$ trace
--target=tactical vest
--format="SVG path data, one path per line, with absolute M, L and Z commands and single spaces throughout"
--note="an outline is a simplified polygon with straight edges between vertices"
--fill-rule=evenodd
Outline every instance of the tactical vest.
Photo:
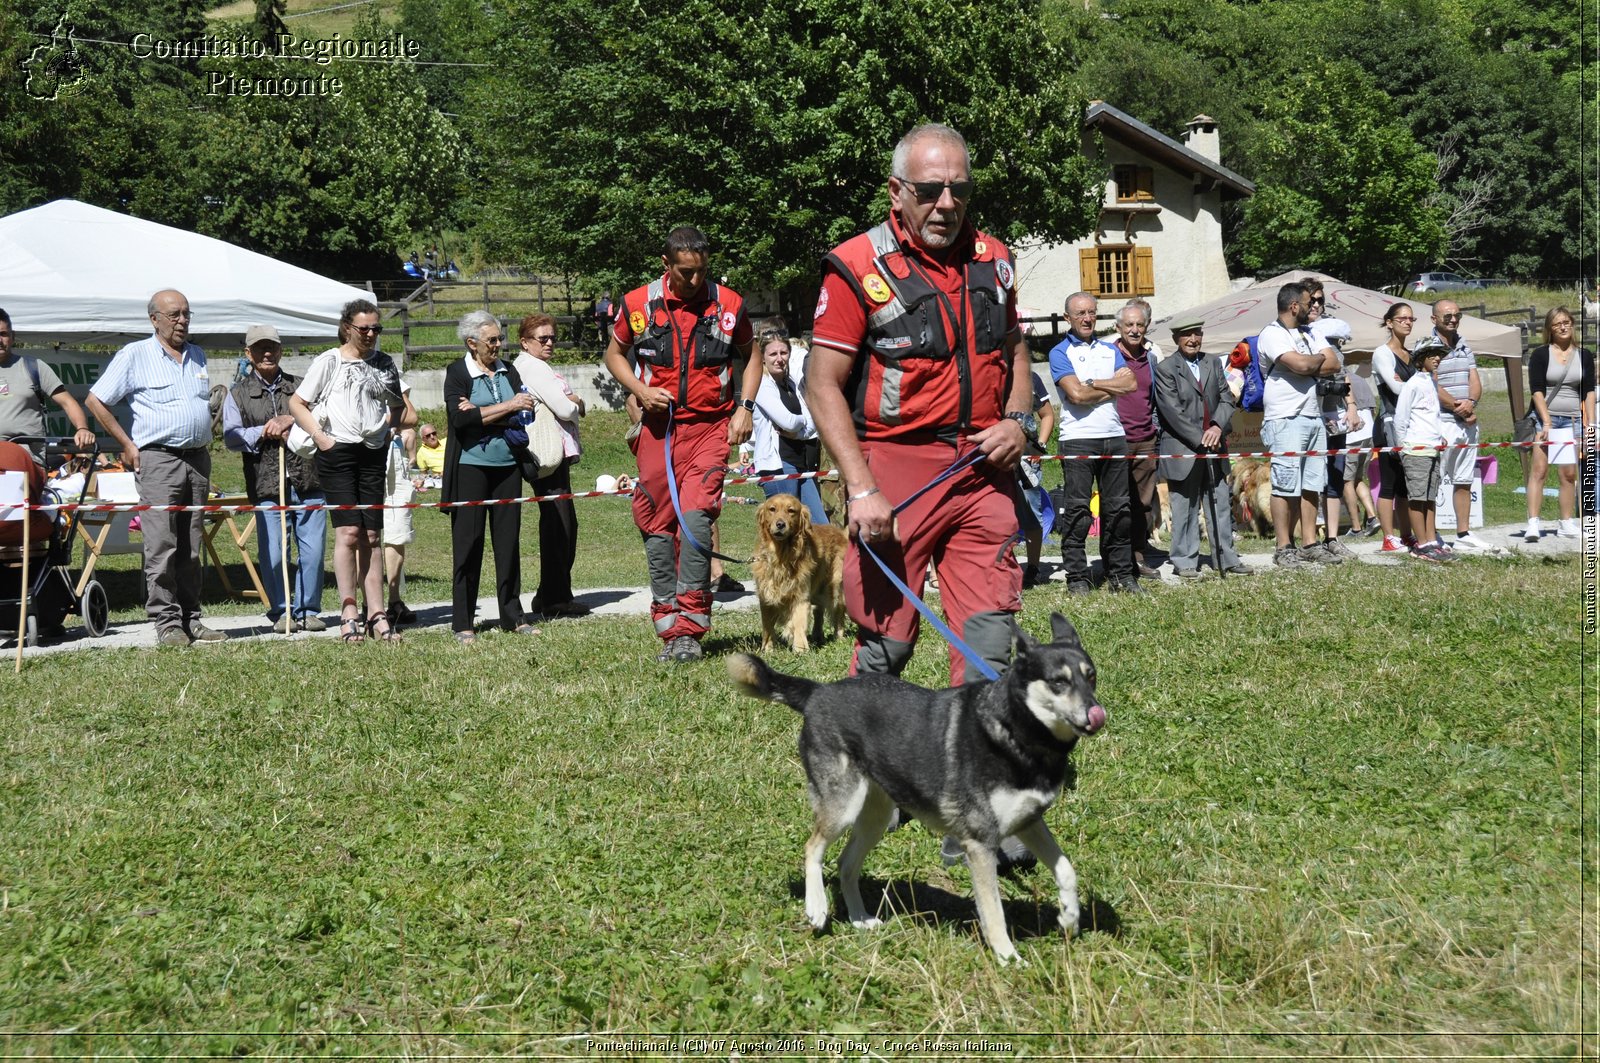
M 278 496 L 278 461 L 281 454 L 288 453 L 287 480 L 302 496 L 321 493 L 314 462 L 279 447 L 270 445 L 261 448 L 260 453 L 243 453 L 244 474 L 246 493 L 252 504 L 258 504 L 263 498 L 283 502 Z M 264 384 L 259 375 L 252 371 L 233 385 L 231 393 L 239 409 L 242 426 L 259 427 L 274 417 L 288 412 L 288 399 L 300 380 L 292 375 L 280 371 L 278 387 L 275 392 Z
M 958 323 L 956 348 L 952 351 L 945 327 L 946 315 L 963 313 L 901 245 L 889 221 L 836 247 L 824 262 L 848 282 L 862 306 L 867 325 L 863 346 L 869 357 L 857 360 L 849 384 L 857 435 L 864 439 L 891 439 L 931 433 L 943 438 L 993 425 L 1003 416 L 1010 362 L 1002 346 L 1007 330 L 1008 304 L 1014 297 L 1014 272 L 1009 252 L 997 239 L 975 233 L 971 257 L 964 262 L 965 320 Z
M 731 412 L 733 399 L 731 368 L 734 354 L 733 334 L 738 323 L 743 302 L 739 294 L 708 281 L 705 307 L 693 329 L 685 335 L 678 332 L 667 304 L 664 278 L 626 294 L 623 309 L 635 338 L 627 354 L 643 384 L 672 392 L 679 415 L 724 415 Z

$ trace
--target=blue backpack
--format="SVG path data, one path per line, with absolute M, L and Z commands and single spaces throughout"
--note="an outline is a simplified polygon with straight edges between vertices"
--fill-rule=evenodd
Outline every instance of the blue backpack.
M 1232 353 L 1234 355 L 1246 355 L 1248 359 L 1244 371 L 1244 382 L 1240 397 L 1240 409 L 1250 412 L 1264 412 L 1264 384 L 1257 346 L 1259 336 L 1249 336 L 1237 344 Z

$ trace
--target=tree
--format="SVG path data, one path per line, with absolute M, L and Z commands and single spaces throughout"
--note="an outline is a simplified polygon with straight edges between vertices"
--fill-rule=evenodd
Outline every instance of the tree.
M 287 11 L 287 0 L 255 0 L 255 11 L 254 24 L 259 40 L 273 47 L 279 38 L 289 33 L 284 17 Z
M 1355 64 L 1339 59 L 1312 64 L 1267 100 L 1256 167 L 1257 193 L 1246 205 L 1236 251 L 1248 269 L 1270 271 L 1301 266 L 1321 269 L 1353 281 L 1377 284 L 1388 280 L 1396 264 L 1434 261 L 1445 251 L 1444 210 L 1432 201 L 1437 190 L 1435 158 L 1415 141 L 1405 123 L 1394 114 L 1386 98 Z
M 498 68 L 515 73 L 482 81 L 471 108 L 476 135 L 502 164 L 487 172 L 485 227 L 492 248 L 523 261 L 559 265 L 614 288 L 636 283 L 655 269 L 663 237 L 674 224 L 696 223 L 713 242 L 714 266 L 738 286 L 782 289 L 803 310 L 826 249 L 885 215 L 888 159 L 896 139 L 920 119 L 945 120 L 968 135 L 979 189 L 972 202 L 973 219 L 1011 240 L 1030 233 L 1063 240 L 1087 231 L 1095 220 L 1101 175 L 1077 150 L 1081 106 L 1056 75 L 1064 57 L 1042 34 L 1035 4 L 983 5 L 956 0 L 802 0 L 782 5 L 745 0 L 682 0 L 669 16 L 648 21 L 639 7 L 558 0 L 525 9 L 519 0 L 500 12 Z

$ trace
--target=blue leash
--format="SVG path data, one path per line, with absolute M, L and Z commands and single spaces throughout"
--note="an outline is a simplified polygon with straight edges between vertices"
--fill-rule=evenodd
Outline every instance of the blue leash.
M 694 549 L 715 558 L 734 564 L 747 564 L 749 561 L 742 561 L 714 551 L 703 545 L 695 538 L 687 523 L 682 509 L 672 456 L 672 441 L 674 420 L 673 413 L 673 405 L 669 403 L 667 411 L 667 424 L 664 436 L 664 454 L 670 499 L 676 516 L 680 533 Z
M 947 625 L 903 582 L 862 538 L 857 538 L 858 546 L 877 566 L 886 577 L 905 597 L 942 637 L 959 651 L 971 666 L 988 680 L 999 680 L 999 674 Z M 984 456 L 981 450 L 974 448 L 967 456 L 960 458 L 948 468 L 896 506 L 892 512 L 898 514 L 918 498 L 942 482 L 977 463 Z

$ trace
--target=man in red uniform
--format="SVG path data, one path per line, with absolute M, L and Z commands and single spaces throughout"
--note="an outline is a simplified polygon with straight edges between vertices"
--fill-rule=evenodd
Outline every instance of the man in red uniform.
M 643 537 L 652 591 L 651 619 L 663 644 L 657 660 L 694 661 L 704 656 L 700 642 L 710 626 L 711 597 L 709 571 L 712 525 L 719 513 L 728 451 L 751 436 L 753 400 L 760 383 L 762 362 L 751 358 L 752 330 L 739 294 L 708 279 L 708 241 L 698 229 L 684 225 L 670 232 L 663 257 L 664 277 L 627 293 L 619 306 L 604 359 L 607 369 L 640 404 L 644 414 L 638 434 L 629 442 L 639 466 L 633 496 L 633 518 Z M 668 444 L 684 524 L 681 528 L 670 492 L 667 463 Z M 735 408 L 733 376 L 735 362 L 743 362 L 742 400 Z
M 1021 572 L 1008 546 L 1018 527 L 1013 500 L 1013 469 L 1037 427 L 1032 411 L 1030 355 L 1019 328 L 1013 259 L 1003 243 L 965 223 L 965 210 L 973 190 L 966 141 L 949 126 L 929 124 L 912 129 L 895 148 L 888 189 L 892 210 L 888 221 L 840 245 L 825 260 L 806 374 L 810 410 L 847 486 L 849 533 L 856 542 L 846 560 L 845 590 L 848 609 L 859 630 L 850 672 L 899 674 L 911 656 L 919 625 L 915 609 L 860 550 L 863 540 L 919 595 L 930 560 L 937 566 L 944 612 L 951 627 L 997 672 L 1009 662 L 1014 614 L 1021 609 Z M 984 458 L 925 493 L 895 518 L 892 509 L 976 447 Z M 951 648 L 951 683 L 979 678 Z

